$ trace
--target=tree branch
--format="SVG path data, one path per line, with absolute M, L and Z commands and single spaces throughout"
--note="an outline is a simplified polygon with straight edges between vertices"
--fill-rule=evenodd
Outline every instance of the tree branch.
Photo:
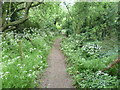
M 25 10 L 25 13 L 23 18 L 16 21 L 11 22 L 7 24 L 4 24 L 1 28 L 0 26 L 0 30 L 3 32 L 7 29 L 9 29 L 9 26 L 14 26 L 25 22 L 28 18 L 29 9 L 33 7 L 35 7 L 43 3 L 43 0 L 42 2 L 38 2 L 37 4 L 32 5 L 33 2 L 26 2 L 26 7 L 24 7 L 20 9 L 16 9 L 11 15 L 15 13 L 16 12 L 18 12 L 22 10 Z M 22 4 L 21 2 L 20 4 Z
M 29 2 L 26 3 L 25 13 L 24 17 L 22 19 L 15 21 L 9 23 L 5 25 L 1 28 L 0 28 L 2 31 L 3 33 L 9 26 L 13 26 L 19 24 L 20 24 L 27 20 L 30 7 L 32 3 L 32 2 L 27 3 Z
M 38 6 L 38 5 L 44 3 L 42 2 L 38 2 L 38 3 L 31 6 L 30 8 Z M 14 10 L 16 11 L 14 12 L 18 12 L 21 11 L 25 9 L 25 7 L 22 8 Z

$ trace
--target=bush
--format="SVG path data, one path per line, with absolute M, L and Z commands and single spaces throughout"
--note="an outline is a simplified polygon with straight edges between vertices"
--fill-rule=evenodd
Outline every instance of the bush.
M 76 80 L 75 81 L 74 84 L 78 86 L 75 88 L 118 88 L 118 81 L 116 76 L 112 76 L 106 73 L 96 72 L 94 73 L 88 70 L 86 70 L 82 72 L 78 75 L 72 77 Z
M 49 32 L 48 36 L 44 31 L 44 33 L 42 37 L 39 32 L 36 32 L 35 34 L 36 29 L 34 28 L 30 28 L 30 30 L 26 31 L 24 31 L 24 34 L 18 34 L 11 32 L 6 34 L 6 36 L 0 44 L 2 45 L 2 61 L 1 59 L 2 67 L 1 77 L 2 79 L 2 87 L 5 88 L 33 88 L 37 86 L 37 83 L 35 79 L 37 78 L 37 74 L 41 74 L 46 67 L 47 67 L 47 63 L 46 61 L 49 51 L 51 47 L 52 42 L 54 38 L 54 37 L 53 33 Z M 30 33 L 31 29 L 34 33 Z
M 66 63 L 67 61 L 68 66 L 67 70 L 70 75 L 72 75 L 74 81 L 74 85 L 78 88 L 112 88 L 117 87 L 118 81 L 116 76 L 117 72 L 117 66 L 114 67 L 114 68 L 107 71 L 101 75 L 99 74 L 98 76 L 98 71 L 102 70 L 108 66 L 108 64 L 112 62 L 117 56 L 117 52 L 114 52 L 114 48 L 109 49 L 111 50 L 103 51 L 103 46 L 100 44 L 103 42 L 97 41 L 89 42 L 82 39 L 86 36 L 84 34 L 82 35 L 75 35 L 71 36 L 68 38 L 64 38 L 61 44 L 61 49 L 67 57 Z M 108 54 L 110 55 L 106 54 L 110 51 L 111 51 L 114 53 Z

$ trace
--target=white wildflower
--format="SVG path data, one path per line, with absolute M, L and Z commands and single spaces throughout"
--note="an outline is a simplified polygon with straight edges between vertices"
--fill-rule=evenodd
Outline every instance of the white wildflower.
M 31 71 L 33 70 L 28 70 Z
M 24 68 L 22 66 L 19 68 Z
M 20 64 L 16 65 L 18 66 L 22 65 Z
M 28 77 L 32 76 L 32 74 L 28 74 Z
M 25 55 L 25 58 L 28 58 L 28 55 Z

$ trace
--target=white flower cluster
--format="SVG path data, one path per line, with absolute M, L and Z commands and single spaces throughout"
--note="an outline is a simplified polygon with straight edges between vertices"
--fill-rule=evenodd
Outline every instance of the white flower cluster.
M 99 71 L 98 70 L 97 75 L 103 75 L 108 76 L 108 74 L 101 71 Z
M 30 52 L 34 51 L 35 50 L 37 49 L 35 48 L 30 48 Z
M 24 80 L 29 81 L 33 81 L 36 76 L 36 73 L 37 69 L 41 70 L 41 71 L 45 68 L 46 64 L 46 62 L 44 61 L 46 57 L 50 47 L 49 42 L 51 38 L 52 41 L 53 35 L 55 33 L 46 34 L 45 32 L 42 34 L 35 28 L 30 30 L 26 28 L 26 30 L 25 32 L 21 34 L 17 34 L 13 32 L 10 32 L 6 33 L 6 38 L 3 38 L 2 42 L 0 42 L 0 44 L 2 47 L 2 59 L 0 65 L 0 69 L 2 66 L 2 70 L 0 70 L 0 78 L 4 81 L 4 85 L 16 85 L 16 83 L 14 83 L 14 80 L 21 80 L 17 83 L 21 84 Z M 27 41 L 26 37 L 29 37 L 32 41 L 35 44 L 33 45 L 28 39 Z M 20 41 L 22 41 L 21 45 L 22 49 L 22 51 L 21 53 L 20 45 Z M 36 32 L 32 34 L 31 33 L 31 32 Z M 7 84 L 5 83 L 6 81 L 7 83 Z M 22 53 L 22 55 L 20 54 Z M 5 86 L 7 87 L 9 86 Z M 38 47 L 35 47 L 36 46 Z M 30 53 L 31 52 L 33 53 Z
M 82 49 L 82 50 L 86 51 L 90 54 L 92 55 L 93 54 L 101 50 L 102 47 L 96 44 L 94 44 L 88 43 L 88 44 L 83 46 Z

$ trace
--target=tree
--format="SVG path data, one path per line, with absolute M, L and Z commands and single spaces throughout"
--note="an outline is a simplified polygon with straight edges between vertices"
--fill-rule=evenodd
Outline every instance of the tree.
M 28 16 L 30 8 L 35 7 L 43 3 L 43 1 L 41 2 L 34 3 L 36 2 L 32 3 L 34 2 L 2 2 L 2 9 L 3 13 L 2 11 L 2 17 L 0 17 L 0 18 L 2 21 L 2 27 L 0 27 L 0 30 L 3 32 L 7 32 L 7 31 L 15 29 L 17 25 L 18 25 L 25 22 L 28 18 Z

